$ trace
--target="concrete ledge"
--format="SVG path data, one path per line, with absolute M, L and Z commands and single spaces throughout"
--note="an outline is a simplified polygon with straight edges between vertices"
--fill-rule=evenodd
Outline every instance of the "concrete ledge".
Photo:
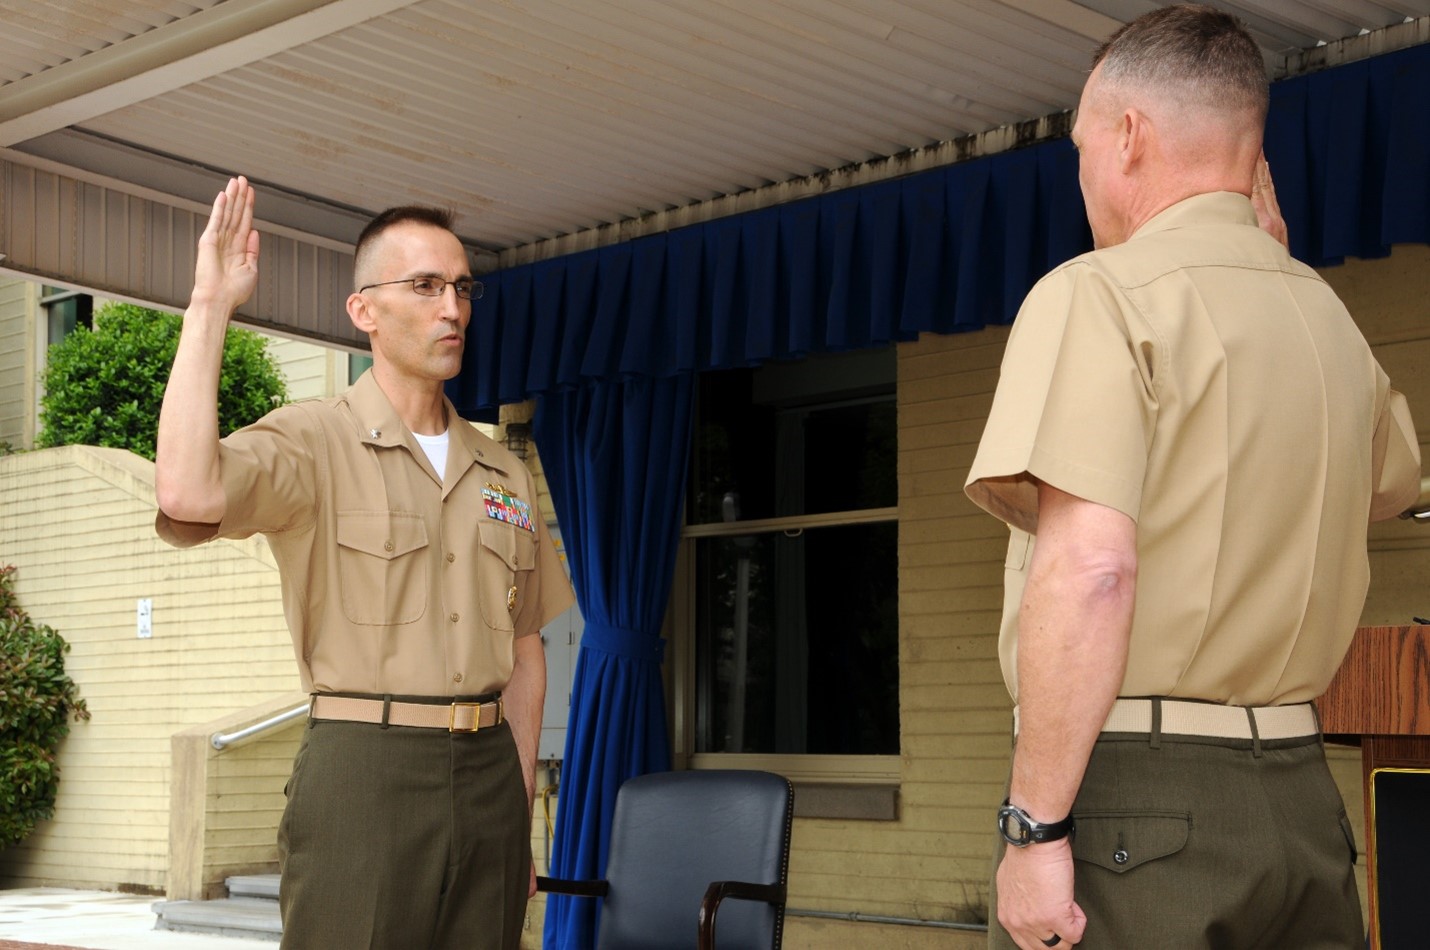
M 270 936 L 275 941 L 281 936 L 282 928 L 278 905 L 275 901 L 245 898 L 230 898 L 205 901 L 166 901 L 154 903 L 153 910 L 157 917 L 156 929 L 188 931 L 250 937 Z
M 236 875 L 226 878 L 226 885 L 230 898 L 259 898 L 277 901 L 279 894 L 280 876 L 276 874 L 258 874 L 256 875 Z
M 795 782 L 794 812 L 795 818 L 811 818 L 892 821 L 898 819 L 899 786 L 895 785 L 852 784 Z

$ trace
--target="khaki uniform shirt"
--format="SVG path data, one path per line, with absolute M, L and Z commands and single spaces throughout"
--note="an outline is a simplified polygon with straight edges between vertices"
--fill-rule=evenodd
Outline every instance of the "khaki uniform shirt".
M 1130 516 L 1137 524 L 1138 589 L 1122 696 L 1169 696 L 1245 705 L 1293 703 L 1319 697 L 1335 673 L 1357 625 L 1368 584 L 1367 523 L 1409 507 L 1419 494 L 1419 447 L 1403 397 L 1396 393 L 1342 304 L 1322 280 L 1259 230 L 1248 198 L 1218 192 L 1186 199 L 1157 215 L 1124 244 L 1086 254 L 1052 271 L 1030 292 L 1011 331 L 993 407 L 966 485 L 969 498 L 1011 525 L 1000 648 L 1001 669 L 1016 703 L 1017 616 L 1037 524 L 1037 480 Z
M 533 479 L 515 455 L 462 421 L 448 402 L 449 443 L 445 477 L 439 477 L 369 371 L 342 397 L 287 405 L 220 441 L 220 466 L 228 508 L 220 525 L 196 525 L 172 521 L 160 511 L 155 527 L 166 541 L 182 548 L 211 539 L 265 534 L 279 566 L 285 610 L 304 689 L 418 696 L 478 695 L 504 688 L 513 668 L 513 639 L 531 635 L 572 604 L 573 594 L 536 501 Z

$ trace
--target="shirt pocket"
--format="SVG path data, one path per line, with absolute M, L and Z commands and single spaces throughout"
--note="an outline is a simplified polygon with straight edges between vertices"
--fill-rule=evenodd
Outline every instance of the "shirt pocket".
M 1075 860 L 1089 863 L 1115 873 L 1127 873 L 1142 865 L 1176 854 L 1186 846 L 1190 834 L 1191 816 L 1185 813 L 1140 811 L 1112 812 L 1088 812 L 1074 811 L 1075 828 L 1072 849 Z
M 425 524 L 419 514 L 385 511 L 350 511 L 337 513 L 338 570 L 343 612 L 350 622 L 367 625 L 395 625 L 415 622 L 425 614 L 428 598 L 427 534 Z
M 531 531 L 494 519 L 484 519 L 479 525 L 480 548 L 477 569 L 481 611 L 485 623 L 493 630 L 514 631 L 514 617 L 522 608 L 536 558 L 535 539 Z

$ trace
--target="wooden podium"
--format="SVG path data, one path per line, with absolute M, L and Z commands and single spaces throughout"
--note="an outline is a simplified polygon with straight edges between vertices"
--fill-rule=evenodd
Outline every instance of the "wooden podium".
M 1366 820 L 1365 843 L 1371 948 L 1379 948 L 1376 875 L 1375 822 L 1372 776 L 1376 769 L 1430 769 L 1430 626 L 1367 627 L 1358 629 L 1340 669 L 1324 695 L 1317 701 L 1324 733 L 1329 737 L 1357 737 L 1361 746 Z

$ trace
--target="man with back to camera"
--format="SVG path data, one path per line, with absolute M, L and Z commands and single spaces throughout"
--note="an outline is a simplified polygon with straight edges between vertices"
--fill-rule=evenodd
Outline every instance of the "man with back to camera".
M 259 237 L 253 226 L 254 192 L 242 177 L 219 194 L 199 243 L 195 284 L 160 417 L 156 465 L 157 531 L 176 547 L 264 533 L 280 569 L 284 606 L 304 687 L 314 696 L 278 830 L 284 948 L 316 949 L 516 948 L 533 882 L 529 839 L 536 753 L 545 687 L 545 664 L 539 628 L 569 606 L 573 596 L 538 507 L 532 478 L 517 457 L 458 418 L 442 385 L 459 371 L 472 300 L 481 293 L 445 211 L 396 207 L 377 216 L 358 238 L 348 316 L 371 339 L 373 367 L 342 397 L 285 406 L 220 441 L 216 405 L 223 340 L 230 318 L 256 287 Z
M 1014 751 L 991 897 L 990 947 L 1037 948 L 1080 943 L 1101 948 L 1363 948 L 1352 831 L 1326 766 L 1312 700 L 1325 691 L 1353 635 L 1368 587 L 1367 525 L 1410 506 L 1419 493 L 1419 449 L 1404 398 L 1394 392 L 1346 310 L 1325 283 L 1258 227 L 1252 195 L 1269 95 L 1261 53 L 1237 19 L 1205 6 L 1177 6 L 1148 13 L 1119 30 L 1095 56 L 1073 128 L 1087 213 L 1098 249 L 1054 269 L 1029 293 L 1011 332 L 991 413 L 966 485 L 969 498 L 1010 525 L 1000 660 L 1015 706 Z

